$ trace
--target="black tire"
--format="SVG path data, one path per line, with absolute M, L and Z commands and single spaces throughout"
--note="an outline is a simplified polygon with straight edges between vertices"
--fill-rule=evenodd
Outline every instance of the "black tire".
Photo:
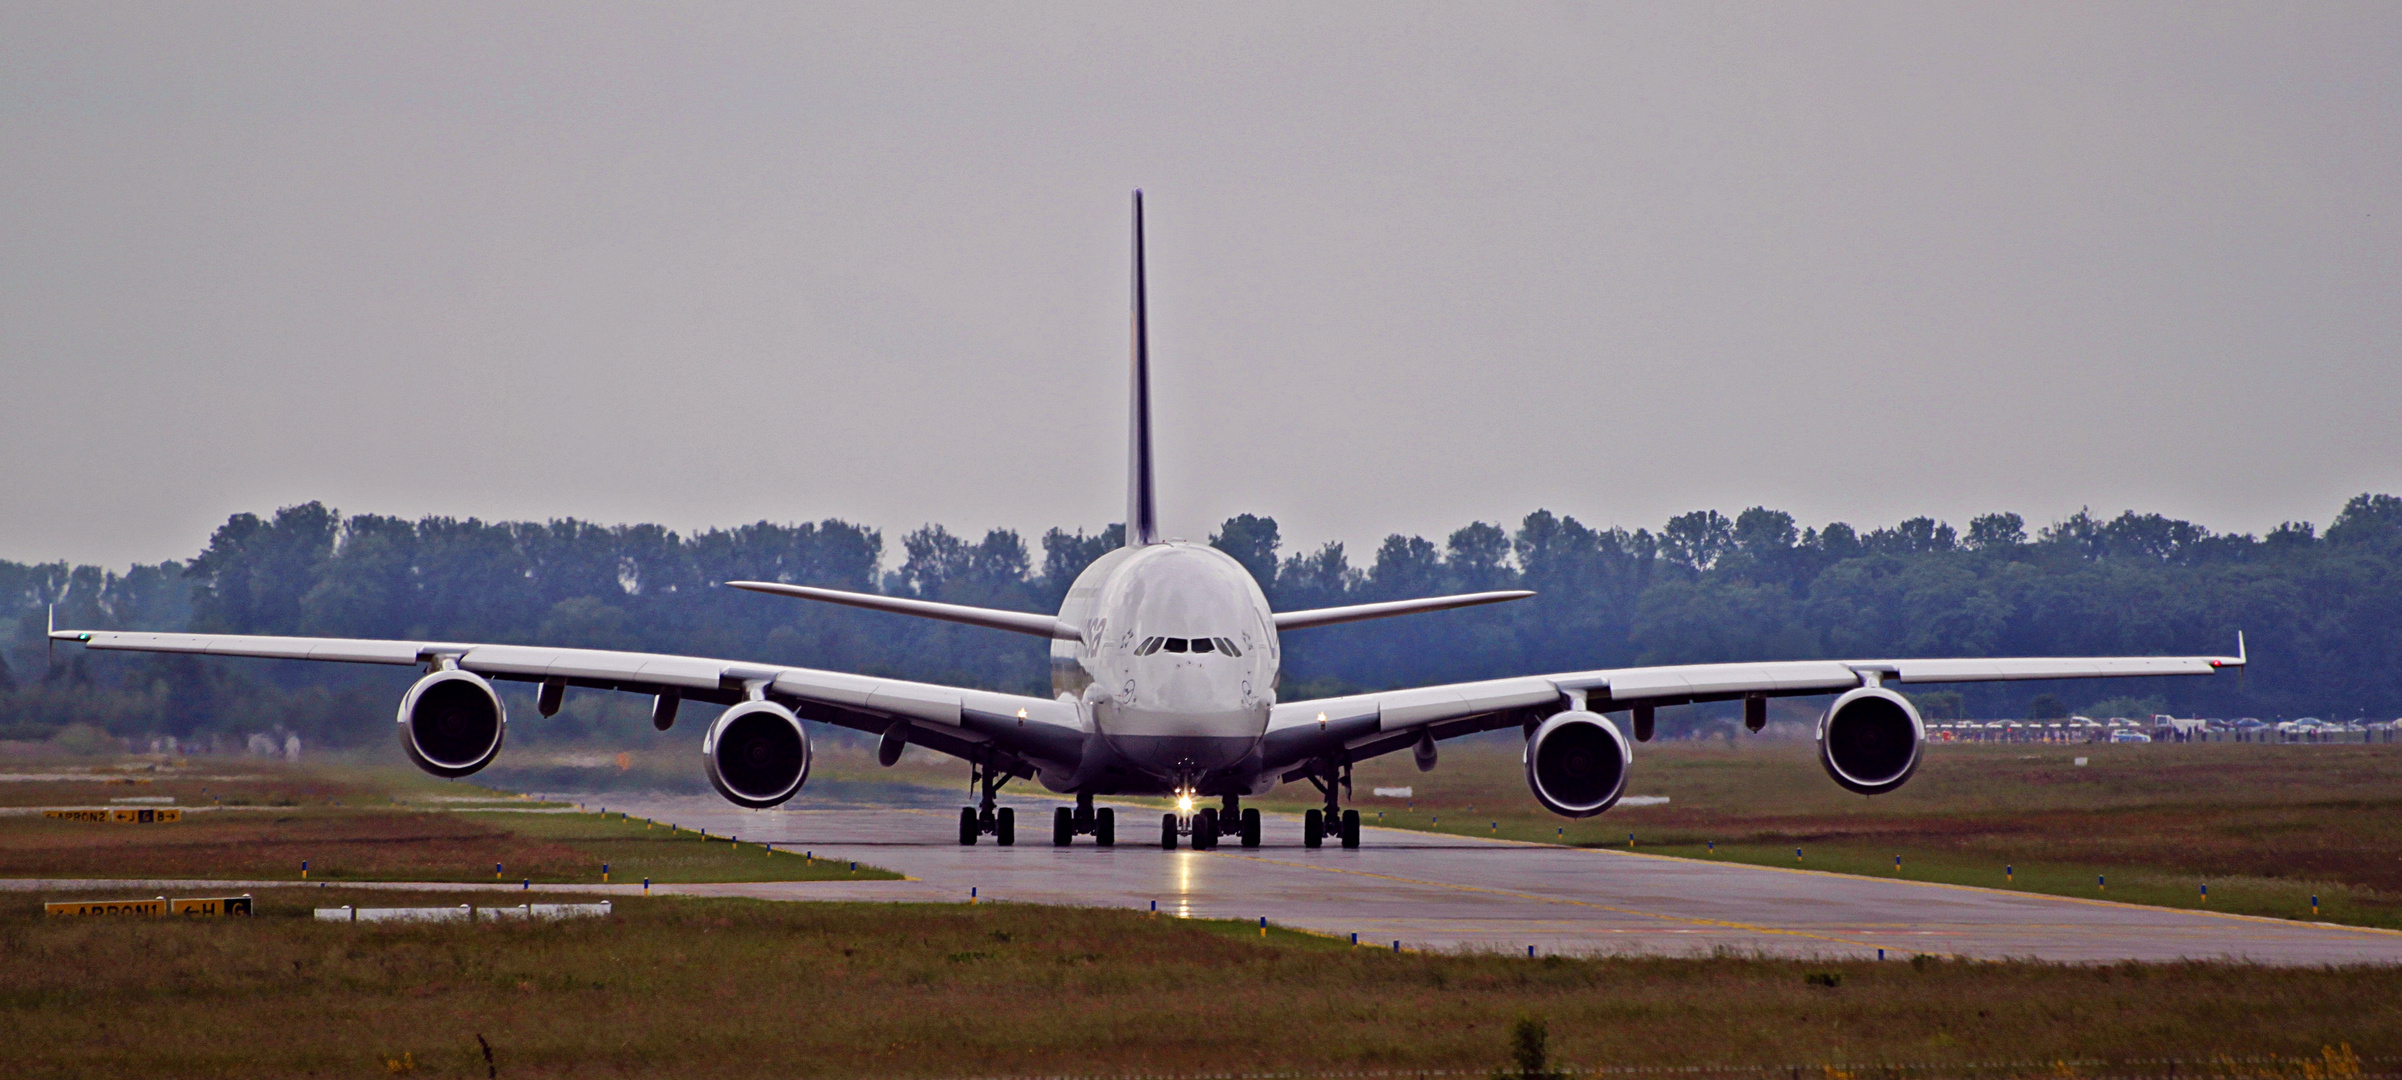
M 1162 850 L 1171 851 L 1176 850 L 1178 845 L 1177 823 L 1175 814 L 1170 813 L 1163 816 Z
M 996 823 L 996 842 L 1002 846 L 1012 846 L 1014 842 L 1014 811 L 1010 808 L 1002 808 L 997 812 Z
M 1242 811 L 1240 842 L 1243 848 L 1258 848 L 1262 841 L 1262 826 L 1260 810 L 1247 808 Z
M 1219 836 L 1219 824 L 1216 810 L 1212 808 L 1205 808 L 1194 816 L 1193 847 L 1197 850 L 1212 850 L 1216 847 Z
M 1074 833 L 1074 820 L 1072 810 L 1063 806 L 1055 809 L 1053 828 L 1053 842 L 1055 847 L 1066 847 L 1072 844 Z
M 1360 845 L 1361 828 L 1359 812 L 1355 809 L 1343 811 L 1340 829 L 1342 847 L 1346 849 L 1357 849 Z
M 1114 810 L 1107 808 L 1101 808 L 1096 813 L 1094 828 L 1095 844 L 1100 847 L 1114 847 Z
M 980 832 L 978 818 L 974 808 L 963 807 L 960 815 L 959 830 L 959 843 L 964 846 L 972 846 L 977 843 Z
M 1323 811 L 1317 809 L 1309 809 L 1304 816 L 1304 844 L 1306 848 L 1316 849 L 1322 846 L 1324 827 Z

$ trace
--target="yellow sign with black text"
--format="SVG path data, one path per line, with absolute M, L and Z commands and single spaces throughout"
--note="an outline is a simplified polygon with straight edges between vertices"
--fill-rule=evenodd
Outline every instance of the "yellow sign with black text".
M 169 899 L 165 897 L 140 900 L 74 901 L 45 903 L 46 914 L 67 916 L 78 915 L 189 916 L 202 917 L 251 915 L 253 900 L 249 895 L 237 896 Z
M 49 902 L 45 906 L 48 915 L 118 915 L 157 916 L 164 915 L 168 908 L 168 900 L 164 897 L 144 900 Z
M 44 811 L 44 817 L 52 819 L 129 824 L 160 823 L 175 823 L 181 820 L 181 808 L 164 808 L 61 809 Z
M 252 914 L 252 897 L 246 895 L 231 897 L 187 898 L 171 900 L 171 913 L 176 915 L 197 916 L 247 916 Z

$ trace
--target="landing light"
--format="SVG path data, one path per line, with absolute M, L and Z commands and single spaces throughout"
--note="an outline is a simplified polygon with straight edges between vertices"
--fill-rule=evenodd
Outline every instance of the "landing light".
M 1178 795 L 1177 804 L 1179 812 L 1183 814 L 1190 814 L 1194 807 L 1194 800 L 1191 794 L 1186 793 Z

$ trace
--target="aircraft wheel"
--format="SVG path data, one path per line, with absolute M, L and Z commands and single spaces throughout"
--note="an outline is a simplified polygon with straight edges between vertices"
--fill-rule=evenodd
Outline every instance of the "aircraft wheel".
M 996 825 L 996 842 L 1002 846 L 1012 846 L 1014 842 L 1014 811 L 1010 808 L 1002 808 L 997 812 Z
M 1313 849 L 1322 847 L 1324 820 L 1323 812 L 1317 809 L 1309 809 L 1304 815 L 1304 846 Z
M 974 808 L 963 807 L 960 815 L 959 828 L 959 843 L 964 846 L 972 846 L 976 844 L 980 833 L 978 818 Z
M 1248 808 L 1242 810 L 1240 842 L 1243 848 L 1258 848 L 1262 841 L 1262 830 L 1260 810 Z
M 1219 824 L 1216 810 L 1212 808 L 1205 808 L 1194 817 L 1193 847 L 1197 850 L 1211 850 L 1216 847 L 1219 836 Z
M 1163 816 L 1162 850 L 1175 851 L 1178 845 L 1177 823 L 1175 815 L 1171 813 Z
M 1356 810 L 1345 810 L 1342 816 L 1340 830 L 1342 848 L 1357 849 L 1360 845 L 1360 813 Z
M 1094 827 L 1095 845 L 1102 847 L 1114 847 L 1114 810 L 1107 808 L 1097 810 Z
M 1071 845 L 1074 833 L 1074 824 L 1073 815 L 1069 808 L 1063 806 L 1055 809 L 1053 831 L 1053 842 L 1055 847 L 1066 847 Z

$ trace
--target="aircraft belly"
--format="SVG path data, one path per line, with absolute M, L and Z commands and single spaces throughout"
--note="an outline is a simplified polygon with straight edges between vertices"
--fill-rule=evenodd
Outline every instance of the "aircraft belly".
M 1251 755 L 1258 742 L 1257 737 L 1244 736 L 1149 735 L 1109 736 L 1110 747 L 1124 759 L 1144 769 L 1178 773 L 1215 771 L 1237 765 Z

